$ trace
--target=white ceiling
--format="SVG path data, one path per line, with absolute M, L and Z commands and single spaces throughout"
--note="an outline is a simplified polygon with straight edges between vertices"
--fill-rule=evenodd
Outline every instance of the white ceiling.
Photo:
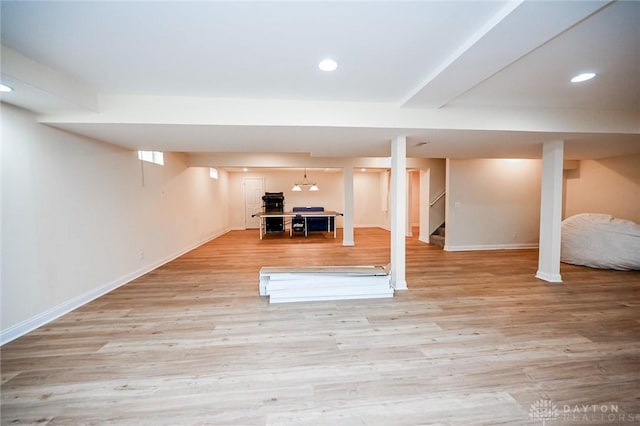
M 572 1 L 270 2 L 30 2 L 1 1 L 2 81 L 14 86 L 14 92 L 2 95 L 2 100 L 37 112 L 43 123 L 130 148 L 203 153 L 222 152 L 307 153 L 313 156 L 389 156 L 389 141 L 397 135 L 408 135 L 408 155 L 422 157 L 540 157 L 542 142 L 565 138 L 567 158 L 598 158 L 640 152 L 640 2 Z M 340 68 L 332 74 L 317 70 L 318 60 L 328 56 L 337 60 Z M 580 85 L 569 83 L 571 76 L 588 69 L 599 73 L 595 79 Z

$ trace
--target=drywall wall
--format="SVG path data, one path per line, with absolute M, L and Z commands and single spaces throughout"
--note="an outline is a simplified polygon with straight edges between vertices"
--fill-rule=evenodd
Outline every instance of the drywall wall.
M 333 170 L 325 172 L 320 170 L 307 170 L 308 180 L 317 184 L 321 190 L 313 193 L 306 188 L 299 192 L 295 192 L 291 190 L 294 183 L 302 181 L 304 171 L 276 170 L 271 169 L 263 170 L 258 169 L 251 169 L 246 172 L 229 172 L 230 212 L 244 212 L 244 190 L 243 183 L 245 178 L 260 178 L 264 180 L 265 192 L 283 192 L 285 197 L 285 209 L 289 210 L 297 206 L 321 206 L 328 210 L 342 211 L 344 204 L 344 184 L 342 172 Z M 380 205 L 380 193 L 379 178 L 380 172 L 374 171 L 363 171 L 355 170 L 354 175 L 354 226 L 358 227 L 373 226 L 381 226 L 384 215 Z M 231 214 L 231 228 L 236 229 L 246 229 L 245 216 L 241 214 Z M 337 218 L 337 226 L 342 227 L 342 218 Z
M 474 250 L 531 247 L 537 246 L 539 235 L 541 160 L 512 160 L 490 159 L 452 160 L 447 160 L 447 215 L 446 250 Z
M 354 227 L 380 227 L 384 226 L 386 218 L 386 214 L 381 204 L 382 192 L 383 188 L 380 184 L 381 176 L 384 172 L 376 171 L 362 171 L 356 170 L 354 173 Z
M 640 223 L 640 155 L 634 155 L 596 160 L 581 160 L 577 168 L 565 171 L 564 218 L 581 213 L 603 213 Z
M 136 152 L 71 134 L 37 123 L 35 116 L 27 111 L 2 104 L 2 338 L 7 341 L 79 305 L 148 271 L 170 259 L 229 229 L 227 173 L 221 172 L 218 180 L 210 179 L 206 168 L 188 168 L 183 154 L 165 154 L 165 166 L 140 162 Z

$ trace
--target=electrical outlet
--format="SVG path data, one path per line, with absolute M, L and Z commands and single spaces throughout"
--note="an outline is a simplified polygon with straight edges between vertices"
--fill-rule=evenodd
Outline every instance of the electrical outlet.
M 141 249 L 138 253 L 139 259 L 142 260 L 144 259 L 144 251 L 142 250 Z
M 514 232 L 513 235 L 513 239 L 516 240 L 518 239 L 518 232 Z

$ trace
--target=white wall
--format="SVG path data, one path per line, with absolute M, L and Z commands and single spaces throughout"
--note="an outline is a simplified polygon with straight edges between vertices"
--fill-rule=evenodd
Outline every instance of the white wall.
M 243 182 L 245 178 L 264 178 L 265 192 L 283 192 L 285 197 L 285 209 L 289 210 L 299 206 L 320 206 L 328 210 L 343 211 L 344 203 L 344 185 L 342 172 L 325 172 L 311 169 L 307 173 L 310 182 L 316 182 L 321 190 L 314 192 L 310 192 L 305 188 L 299 192 L 290 191 L 295 182 L 302 181 L 304 172 L 300 171 L 251 169 L 247 172 L 229 172 L 230 210 L 236 212 L 244 212 L 244 201 Z M 380 203 L 380 184 L 378 172 L 362 172 L 357 169 L 354 173 L 354 226 L 358 227 L 369 226 L 382 226 L 383 214 Z M 231 229 L 245 229 L 245 219 L 243 213 L 231 215 Z M 342 227 L 342 218 L 337 218 L 337 227 Z
M 384 227 L 387 219 L 387 212 L 383 210 L 381 199 L 383 198 L 382 192 L 384 188 L 380 185 L 381 177 L 384 173 L 377 171 L 360 171 L 358 168 L 354 173 L 354 227 Z
M 37 123 L 33 114 L 8 105 L 2 104 L 2 334 L 2 340 L 7 341 L 79 305 L 148 271 L 172 258 L 229 229 L 227 174 L 221 171 L 219 180 L 210 179 L 206 168 L 187 168 L 185 155 L 165 153 L 165 167 L 137 161 L 137 153 L 87 138 L 74 135 Z
M 448 160 L 447 193 L 447 225 L 445 250 L 467 250 L 536 247 L 539 236 L 541 160 L 513 160 L 487 159 L 457 160 Z
M 565 193 L 564 218 L 581 213 L 603 213 L 610 214 L 616 217 L 640 223 L 640 155 L 635 155 L 597 160 L 581 160 L 577 169 L 565 171 Z

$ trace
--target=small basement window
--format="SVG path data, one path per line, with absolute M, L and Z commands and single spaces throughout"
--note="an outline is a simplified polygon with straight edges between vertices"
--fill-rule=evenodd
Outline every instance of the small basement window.
M 163 152 L 155 151 L 138 151 L 138 158 L 143 161 L 149 162 L 160 165 L 164 165 L 164 157 Z
M 214 179 L 218 179 L 218 172 L 216 168 L 211 168 L 209 169 L 210 173 L 209 173 L 211 178 Z

